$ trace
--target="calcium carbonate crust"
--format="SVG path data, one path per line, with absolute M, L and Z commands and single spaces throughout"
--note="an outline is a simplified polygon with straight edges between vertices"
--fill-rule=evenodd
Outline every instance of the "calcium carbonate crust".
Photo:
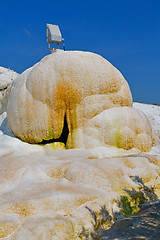
M 116 108 L 125 107 L 132 107 L 133 102 L 131 93 L 128 84 L 120 72 L 110 63 L 99 55 L 88 52 L 72 51 L 59 51 L 45 57 L 37 64 L 20 75 L 14 82 L 12 87 L 7 109 L 9 126 L 15 135 L 24 141 L 31 143 L 39 143 L 44 140 L 57 139 L 61 136 L 64 124 L 64 119 L 66 119 L 69 131 L 69 135 L 67 143 L 67 148 L 75 148 L 81 146 L 96 147 L 98 141 L 98 145 L 105 145 L 109 144 L 127 149 L 137 146 L 139 136 L 140 138 L 139 143 L 143 138 L 147 147 L 139 147 L 144 151 L 150 149 L 153 144 L 153 135 L 149 123 L 144 116 L 140 117 L 135 111 L 125 109 L 125 114 Z M 125 119 L 126 113 L 128 117 L 131 113 L 132 117 L 135 112 L 138 119 L 138 124 L 143 127 L 140 131 L 143 136 L 136 132 L 137 130 L 130 128 L 126 122 L 123 123 L 120 119 Z M 96 120 L 102 127 L 91 127 Z M 132 136 L 132 143 L 126 143 L 131 141 L 129 131 Z M 117 124 L 119 130 L 115 130 L 115 124 Z M 132 118 L 131 116 L 130 121 L 136 123 Z M 86 138 L 90 141 L 86 145 Z M 114 124 L 111 123 L 114 115 Z M 112 111 L 107 113 L 108 109 Z
M 51 54 L 45 57 L 34 67 L 24 72 L 14 83 L 11 92 L 8 108 L 8 121 L 10 127 L 16 136 L 27 142 L 40 142 L 44 139 L 57 138 L 61 135 L 65 114 L 66 116 L 70 132 L 75 128 L 90 118 L 109 108 L 117 106 L 132 106 L 132 98 L 129 87 L 127 83 L 120 72 L 115 68 L 106 60 L 99 55 L 87 52 L 69 51 L 71 52 L 59 52 Z
M 114 146 L 128 150 L 134 148 L 138 149 L 143 152 L 150 151 L 152 146 L 154 146 L 155 142 L 155 137 L 150 123 L 148 119 L 144 113 L 134 108 L 128 107 L 116 107 L 104 111 L 100 114 L 94 117 L 88 121 L 80 128 L 73 131 L 72 136 L 72 146 L 82 148 L 86 147 L 87 148 L 93 148 L 97 146 L 103 146 L 110 145 Z M 70 145 L 69 140 L 70 142 L 70 136 L 69 134 L 68 143 Z
M 10 93 L 11 85 L 13 81 L 16 77 L 18 77 L 19 74 L 9 69 L 3 68 L 5 67 L 0 67 L 0 114 L 1 114 L 6 111 L 7 107 L 7 105 Z

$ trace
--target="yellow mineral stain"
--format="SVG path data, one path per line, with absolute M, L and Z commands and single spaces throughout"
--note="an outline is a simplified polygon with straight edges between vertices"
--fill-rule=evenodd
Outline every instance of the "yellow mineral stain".
M 65 144 L 61 142 L 54 142 L 52 143 L 46 144 L 42 147 L 46 150 L 61 150 L 66 149 L 65 146 Z
M 16 228 L 15 224 L 14 224 L 7 222 L 3 222 L 1 223 L 0 224 L 0 238 L 8 237 L 9 235 L 13 233 L 13 232 Z
M 10 208 L 11 211 L 25 217 L 28 217 L 32 215 L 34 210 L 35 210 L 33 206 L 32 205 L 28 203 L 23 202 L 21 203 L 13 203 Z

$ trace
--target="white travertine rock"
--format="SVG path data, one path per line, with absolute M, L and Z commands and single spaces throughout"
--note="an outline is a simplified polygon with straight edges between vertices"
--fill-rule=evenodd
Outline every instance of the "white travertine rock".
M 107 109 L 114 107 L 132 106 L 132 96 L 128 84 L 120 72 L 107 61 L 99 55 L 87 52 L 73 51 L 58 51 L 43 58 L 37 65 L 21 74 L 14 82 L 11 91 L 8 107 L 8 120 L 9 126 L 15 135 L 24 141 L 32 143 L 38 143 L 44 140 L 55 139 L 59 138 L 62 132 L 64 123 L 65 115 L 70 133 L 72 135 L 73 130 L 79 128 L 90 119 Z
M 11 85 L 13 81 L 19 74 L 9 69 L 3 68 L 5 67 L 0 67 L 0 114 L 1 114 L 5 111 L 6 111 L 8 101 L 10 93 Z
M 3 89 L 4 90 L 0 90 L 0 114 L 1 114 L 6 111 L 7 107 L 7 105 L 10 93 L 11 87 L 11 85 L 8 85 L 8 87 Z
M 15 72 L 12 70 L 2 67 L 0 67 L 0 90 L 4 90 L 3 89 L 8 87 L 12 82 L 19 74 Z
M 159 121 L 160 115 L 160 106 L 153 105 L 149 104 L 135 103 L 134 102 L 134 106 L 135 108 L 140 110 L 143 111 L 149 120 L 150 122 L 155 135 L 156 140 L 156 144 L 160 145 L 160 119 Z
M 42 239 L 67 240 L 80 240 L 79 234 L 82 230 L 82 226 L 91 229 L 93 220 L 89 212 L 85 207 L 86 206 L 97 212 L 105 204 L 110 214 L 116 199 L 120 194 L 125 195 L 123 189 L 137 188 L 138 185 L 132 180 L 131 176 L 137 176 L 141 177 L 146 185 L 151 186 L 155 185 L 158 196 L 160 196 L 159 160 L 159 156 L 141 155 L 102 158 L 98 159 L 91 156 L 93 150 L 77 149 L 71 150 L 49 151 L 33 153 L 27 155 L 11 154 L 0 157 L 0 238 L 10 240 L 38 240 Z
M 152 147 L 155 143 L 155 139 L 150 122 L 146 116 L 143 112 L 134 108 L 124 107 L 115 107 L 117 108 L 112 108 L 104 111 L 98 115 L 89 120 L 85 122 L 83 126 L 77 129 L 73 129 L 72 136 L 69 135 L 67 144 L 72 147 L 87 148 L 94 148 L 98 146 L 103 146 L 110 145 L 114 146 L 128 150 L 134 148 L 136 148 L 143 152 L 150 151 Z
M 52 151 L 54 150 L 47 150 L 43 151 L 43 146 L 25 143 L 11 135 L 7 129 L 6 113 L 0 114 L 0 213 L 0 239 L 11 240 L 47 240 L 51 239 L 58 240 L 82 240 L 79 236 L 83 226 L 91 231 L 93 219 L 86 206 L 98 213 L 102 205 L 106 205 L 107 210 L 112 213 L 119 208 L 116 202 L 120 195 L 125 195 L 124 189 L 137 189 L 138 183 L 134 182 L 132 176 L 138 176 L 143 179 L 144 184 L 148 186 L 155 186 L 155 190 L 158 197 L 160 197 L 160 148 L 156 147 L 156 151 L 151 154 L 145 153 L 141 153 L 138 149 L 125 150 L 111 146 L 105 147 L 99 147 L 92 149 L 75 149 Z M 107 117 L 106 112 L 113 109 L 109 109 L 92 118 L 90 122 L 99 124 L 98 118 L 101 119 L 100 115 Z M 135 110 L 135 119 L 138 121 L 140 128 L 139 117 L 146 123 L 145 116 Z M 128 109 L 126 115 L 130 120 L 129 112 L 132 120 L 134 109 L 130 111 Z M 112 119 L 117 115 L 114 109 Z M 120 108 L 124 113 L 126 108 Z M 158 122 L 158 113 L 156 116 Z M 49 143 L 46 148 L 49 149 Z M 116 111 L 120 111 L 118 107 Z M 124 119 L 126 125 L 127 120 Z M 123 123 L 119 122 L 123 127 Z M 148 128 L 149 133 L 151 128 Z

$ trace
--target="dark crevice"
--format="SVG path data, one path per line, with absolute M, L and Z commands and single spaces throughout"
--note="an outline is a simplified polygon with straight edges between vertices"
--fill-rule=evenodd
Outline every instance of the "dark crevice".
M 3 91 L 7 89 L 8 87 L 7 85 L 7 87 L 0 89 L 0 91 Z
M 67 140 L 69 132 L 67 121 L 66 116 L 65 114 L 64 120 L 64 124 L 61 136 L 58 138 L 56 139 L 44 140 L 40 143 L 44 144 L 56 142 L 62 142 L 66 145 Z

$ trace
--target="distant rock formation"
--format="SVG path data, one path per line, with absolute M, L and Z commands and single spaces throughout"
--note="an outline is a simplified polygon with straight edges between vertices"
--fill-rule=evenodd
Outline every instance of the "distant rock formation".
M 0 114 L 1 114 L 5 111 L 6 111 L 8 101 L 10 93 L 11 85 L 13 81 L 19 74 L 9 69 L 3 68 L 5 67 L 0 67 Z
M 45 57 L 37 64 L 20 75 L 14 82 L 11 91 L 8 107 L 8 120 L 9 126 L 15 135 L 24 141 L 31 143 L 39 143 L 48 140 L 55 140 L 59 139 L 63 140 L 61 136 L 63 131 L 64 138 L 67 148 L 86 147 L 93 148 L 97 146 L 104 146 L 108 144 L 127 149 L 135 147 L 142 151 L 146 151 L 150 150 L 154 143 L 154 139 L 149 121 L 141 112 L 128 108 L 120 108 L 123 107 L 132 107 L 132 96 L 128 84 L 120 72 L 107 61 L 99 55 L 87 52 L 73 51 L 59 51 Z M 67 129 L 63 128 L 65 124 Z M 66 137 L 64 133 L 68 134 Z M 142 140 L 144 143 L 142 147 Z
M 150 122 L 152 126 L 153 131 L 155 136 L 157 146 L 158 145 L 160 145 L 160 123 L 159 119 L 160 115 L 160 107 L 155 105 L 147 104 L 143 104 L 134 102 L 133 107 L 140 110 L 141 111 L 143 111 L 145 115 L 146 115 Z

